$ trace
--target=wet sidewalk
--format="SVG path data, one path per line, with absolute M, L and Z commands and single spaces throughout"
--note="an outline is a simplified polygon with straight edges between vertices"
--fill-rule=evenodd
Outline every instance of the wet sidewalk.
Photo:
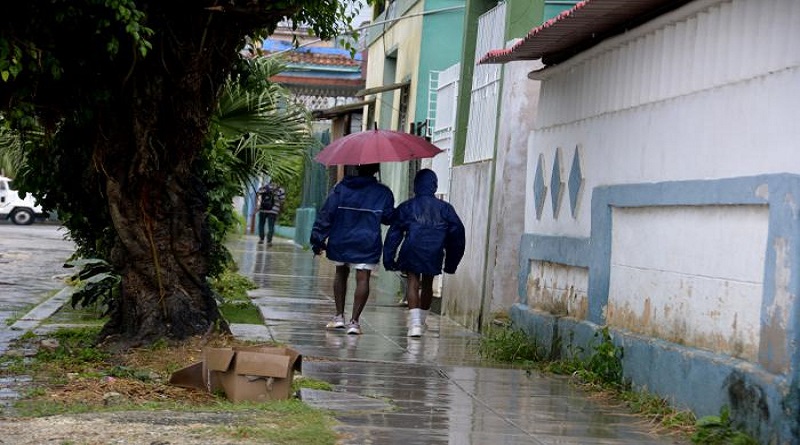
M 332 287 L 334 267 L 327 261 L 280 239 L 271 247 L 256 244 L 256 237 L 249 236 L 229 245 L 242 273 L 251 276 L 261 288 L 251 292 L 254 303 L 259 306 L 266 320 L 266 326 L 233 325 L 236 337 L 282 342 L 298 350 L 304 355 L 302 375 L 332 383 L 335 392 L 303 390 L 303 398 L 310 404 L 335 410 L 344 444 L 447 444 L 458 445 L 503 444 L 579 445 L 596 444 L 684 444 L 676 438 L 655 435 L 647 422 L 631 415 L 624 408 L 616 409 L 592 399 L 591 395 L 570 384 L 567 378 L 529 373 L 523 370 L 491 367 L 482 364 L 478 352 L 478 336 L 443 317 L 432 314 L 428 318 L 429 329 L 421 339 L 406 338 L 406 308 L 397 305 L 395 296 L 373 292 L 361 319 L 363 335 L 355 336 L 323 329 L 333 312 Z M 353 282 L 349 284 L 346 314 L 351 310 Z

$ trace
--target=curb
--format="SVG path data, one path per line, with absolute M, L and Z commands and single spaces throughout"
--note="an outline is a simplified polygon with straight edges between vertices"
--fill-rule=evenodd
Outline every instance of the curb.
M 53 296 L 39 304 L 26 314 L 20 318 L 7 329 L 0 331 L 0 355 L 5 354 L 10 343 L 16 340 L 27 332 L 36 328 L 45 320 L 51 316 L 63 306 L 71 296 L 73 292 L 72 287 L 65 287 Z

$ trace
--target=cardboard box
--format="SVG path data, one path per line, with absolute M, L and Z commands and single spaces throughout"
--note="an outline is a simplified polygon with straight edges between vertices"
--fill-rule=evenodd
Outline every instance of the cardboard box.
M 239 348 L 205 348 L 203 361 L 179 370 L 172 374 L 170 383 L 177 386 L 196 388 L 212 392 L 222 391 L 230 401 L 260 401 L 289 399 L 294 372 L 301 372 L 302 356 L 295 350 L 285 347 L 254 346 Z

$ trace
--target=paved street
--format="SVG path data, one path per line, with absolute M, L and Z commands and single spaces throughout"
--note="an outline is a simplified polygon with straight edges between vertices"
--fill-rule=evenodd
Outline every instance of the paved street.
M 13 321 L 24 315 L 31 309 L 64 287 L 63 276 L 70 274 L 70 269 L 63 268 L 64 263 L 74 251 L 74 244 L 63 239 L 63 229 L 56 225 L 39 223 L 28 226 L 18 226 L 3 221 L 0 225 L 0 326 L 4 327 L 0 335 L 0 344 L 5 336 L 9 319 Z M 0 346 L 0 354 L 5 348 Z

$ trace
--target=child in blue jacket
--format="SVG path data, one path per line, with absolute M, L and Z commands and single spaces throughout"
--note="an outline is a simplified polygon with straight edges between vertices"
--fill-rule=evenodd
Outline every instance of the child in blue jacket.
M 407 297 L 410 319 L 408 337 L 421 337 L 425 326 L 425 319 L 431 306 L 433 293 L 433 277 L 442 273 L 454 274 L 463 256 L 465 248 L 465 230 L 463 224 L 452 205 L 434 196 L 438 186 L 437 175 L 431 170 L 422 168 L 415 176 L 414 185 L 415 196 L 399 205 L 396 210 L 384 242 L 383 261 L 386 270 L 398 270 L 407 273 Z
M 336 310 L 336 314 L 326 327 L 330 329 L 347 328 L 347 334 L 361 335 L 360 315 L 364 308 L 369 297 L 371 272 L 377 268 L 382 251 L 382 241 L 381 224 L 388 224 L 394 208 L 394 198 L 390 189 L 378 181 L 375 175 L 379 170 L 379 164 L 365 164 L 357 166 L 357 174 L 347 176 L 333 188 L 319 212 L 312 228 L 310 242 L 314 255 L 319 255 L 324 250 L 328 259 L 334 262 L 336 268 L 333 289 Z M 344 312 L 347 289 L 347 281 L 351 268 L 356 269 L 356 286 L 350 323 L 345 325 Z

